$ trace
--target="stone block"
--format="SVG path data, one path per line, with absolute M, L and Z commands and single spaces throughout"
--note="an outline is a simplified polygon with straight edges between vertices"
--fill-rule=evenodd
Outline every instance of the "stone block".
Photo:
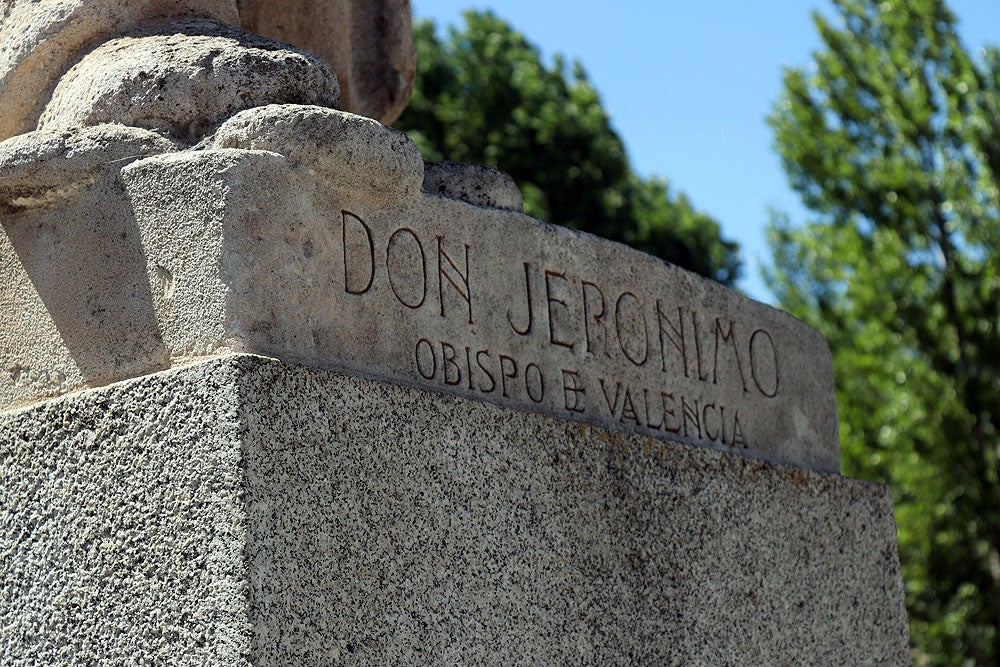
M 0 409 L 221 354 L 248 353 L 489 401 L 500 405 L 828 472 L 839 472 L 839 447 L 831 356 L 823 338 L 800 321 L 710 281 L 618 244 L 534 220 L 514 210 L 519 202 L 508 181 L 467 171 L 453 188 L 440 185 L 441 174 L 456 173 L 453 167 L 434 170 L 427 185 L 422 159 L 406 136 L 369 119 L 321 107 L 272 105 L 244 111 L 222 125 L 203 148 L 111 163 L 95 158 L 88 178 L 55 187 L 50 183 L 66 176 L 63 155 L 72 149 L 67 139 L 43 131 L 4 145 L 0 155 L 0 204 L 6 207 L 0 239 L 0 298 L 16 315 L 0 332 Z M 45 188 L 31 194 L 3 183 L 22 183 L 25 166 Z M 47 148 L 46 160 L 31 159 L 30 142 Z
M 206 0 L 4 0 L 0 16 L 0 140 L 33 130 L 63 76 L 85 56 L 93 66 L 98 61 L 110 70 L 121 64 L 122 54 L 94 54 L 94 47 L 107 40 L 157 31 L 164 37 L 190 31 L 180 23 L 193 19 L 208 19 L 235 26 L 308 50 L 332 66 L 343 88 L 345 109 L 389 123 L 398 117 L 410 96 L 416 68 L 409 0 Z M 207 109 L 234 102 L 241 108 L 249 107 L 253 92 L 244 100 L 235 100 L 226 87 L 235 81 L 224 73 L 222 81 L 208 81 L 217 75 L 213 67 L 244 69 L 222 46 L 218 53 L 206 53 L 189 77 L 172 79 L 177 72 L 156 71 L 177 56 L 170 53 L 146 53 L 149 72 L 138 71 L 131 93 L 150 92 L 146 99 L 131 100 L 127 90 L 119 98 L 160 108 L 156 114 L 169 125 L 181 120 L 171 116 L 170 100 L 188 104 L 177 97 L 206 82 L 217 87 L 220 101 L 195 91 Z M 263 77 L 274 87 L 316 84 L 315 73 L 304 73 L 273 59 L 255 57 L 251 67 L 258 77 L 238 75 L 235 82 L 259 87 Z M 63 103 L 72 104 L 96 93 L 85 84 L 66 92 Z M 98 66 L 90 72 L 90 82 L 98 89 L 106 86 Z M 284 57 L 293 62 L 297 56 L 286 50 Z M 329 82 L 320 80 L 318 89 L 329 88 Z M 305 94 L 283 99 L 292 103 Z M 179 116 L 189 113 L 188 109 L 177 108 Z M 115 113 L 110 104 L 104 110 Z
M 229 0 L 7 0 L 0 15 L 0 69 L 0 138 L 4 139 L 34 130 L 41 112 L 61 77 L 88 48 L 101 41 L 130 32 L 159 21 L 183 18 L 206 18 L 238 25 L 239 18 L 235 4 Z
M 465 399 L 238 354 L 119 383 L 0 415 L 0 638 L 5 666 L 70 664 L 249 665 L 906 665 L 910 662 L 890 492 L 883 486 L 603 429 Z

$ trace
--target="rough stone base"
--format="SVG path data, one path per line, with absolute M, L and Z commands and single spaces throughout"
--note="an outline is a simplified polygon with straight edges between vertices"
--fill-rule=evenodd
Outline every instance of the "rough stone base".
M 186 665 L 908 665 L 908 642 L 890 493 L 882 486 L 631 436 L 475 402 L 240 355 L 227 357 L 94 390 L 0 416 L 0 654 L 4 665 L 134 664 Z

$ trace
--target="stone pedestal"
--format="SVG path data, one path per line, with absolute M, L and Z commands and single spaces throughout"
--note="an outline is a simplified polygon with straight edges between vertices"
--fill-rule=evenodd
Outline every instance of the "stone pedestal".
M 3 665 L 139 664 L 176 665 L 908 665 L 908 643 L 890 494 L 883 486 L 633 435 L 480 402 L 296 366 L 256 356 L 233 355 L 91 390 L 0 415 L 0 640 Z
M 241 112 L 220 127 L 206 148 L 136 159 L 135 153 L 156 148 L 150 136 L 104 127 L 68 136 L 42 131 L 0 144 L 0 204 L 11 208 L 0 220 L 0 302 L 11 312 L 0 335 L 0 410 L 226 353 L 250 353 L 495 403 L 503 406 L 831 473 L 839 471 L 839 441 L 831 355 L 824 339 L 804 323 L 720 285 L 621 245 L 534 220 L 515 210 L 520 195 L 510 183 L 427 169 L 410 139 L 374 121 L 321 107 L 276 104 Z M 83 164 L 90 176 L 71 187 L 42 189 L 38 184 L 83 178 Z

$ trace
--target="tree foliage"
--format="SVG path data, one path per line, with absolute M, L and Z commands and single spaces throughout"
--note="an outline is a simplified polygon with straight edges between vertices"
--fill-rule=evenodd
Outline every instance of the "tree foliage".
M 994 47 L 973 58 L 960 42 L 954 16 L 943 0 L 834 0 L 836 20 L 814 15 L 824 45 L 811 68 L 786 70 L 783 94 L 770 120 L 787 174 L 815 219 L 799 229 L 775 215 L 770 231 L 776 264 L 768 279 L 783 306 L 826 334 L 834 351 L 846 473 L 889 481 L 894 490 L 902 560 L 916 664 L 945 665 L 1000 664 L 1000 436 L 1000 72 L 1000 53 Z
M 632 172 L 622 141 L 613 130 L 596 92 L 578 63 L 569 68 L 559 56 L 551 66 L 545 65 L 537 48 L 493 13 L 467 11 L 463 30 L 451 26 L 445 39 L 440 38 L 433 23 L 421 20 L 415 27 L 418 68 L 413 97 L 396 126 L 411 135 L 429 161 L 449 160 L 496 165 L 511 175 L 522 189 L 526 214 L 621 241 L 728 285 L 735 283 L 740 267 L 737 244 L 722 238 L 716 221 L 695 209 L 684 195 L 674 195 L 663 179 L 641 179 Z

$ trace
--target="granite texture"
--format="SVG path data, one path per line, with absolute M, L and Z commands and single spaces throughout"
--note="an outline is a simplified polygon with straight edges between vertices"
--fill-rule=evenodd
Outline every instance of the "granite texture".
M 238 112 L 195 149 L 142 157 L 158 149 L 147 134 L 128 135 L 137 152 L 108 163 L 114 124 L 66 135 L 41 130 L 0 144 L 0 302 L 11 305 L 0 339 L 0 407 L 11 407 L 220 354 L 250 353 L 483 400 L 510 407 L 828 472 L 839 472 L 839 443 L 831 354 L 822 337 L 799 320 L 710 281 L 621 245 L 531 219 L 516 210 L 520 196 L 511 180 L 492 170 L 449 164 L 427 167 L 408 137 L 371 119 L 320 106 L 268 105 Z M 76 170 L 62 169 L 71 152 Z
M 889 491 L 884 486 L 794 469 L 447 396 L 237 354 L 0 414 L 0 654 L 4 665 L 150 664 L 160 665 L 908 665 L 907 631 Z

